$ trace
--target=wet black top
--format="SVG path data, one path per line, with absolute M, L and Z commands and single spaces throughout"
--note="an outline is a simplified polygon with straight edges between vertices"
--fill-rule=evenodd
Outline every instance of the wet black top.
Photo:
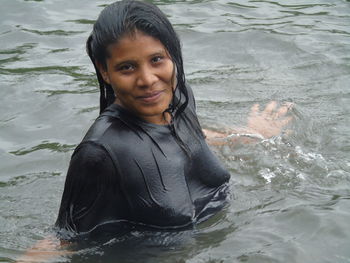
M 209 148 L 206 142 L 197 119 L 192 92 L 189 88 L 190 97 L 189 104 L 181 115 L 175 119 L 173 127 L 169 125 L 162 126 L 148 123 L 138 118 L 120 106 L 115 104 L 108 107 L 96 120 L 72 155 L 56 226 L 64 230 L 75 233 L 91 233 L 97 229 L 110 228 L 123 222 L 152 227 L 168 229 L 190 226 L 199 220 L 219 209 L 223 204 L 225 199 L 229 174 Z M 186 147 L 181 147 L 177 135 Z

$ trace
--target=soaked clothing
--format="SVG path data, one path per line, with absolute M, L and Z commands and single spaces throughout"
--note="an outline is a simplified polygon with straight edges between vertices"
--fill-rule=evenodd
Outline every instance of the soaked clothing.
M 61 229 L 77 233 L 90 233 L 98 229 L 111 229 L 121 223 L 125 223 L 165 229 L 188 227 L 216 211 L 223 205 L 226 196 L 229 174 L 209 148 L 200 127 L 195 111 L 194 98 L 189 88 L 190 97 L 189 104 L 181 115 L 174 120 L 173 126 L 151 124 L 140 119 L 117 104 L 110 105 L 97 119 L 73 154 L 67 176 L 60 209 L 56 225 Z

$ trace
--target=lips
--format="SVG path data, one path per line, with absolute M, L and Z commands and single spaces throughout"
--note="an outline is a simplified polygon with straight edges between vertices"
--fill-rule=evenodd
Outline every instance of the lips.
M 137 96 L 136 98 L 141 101 L 145 103 L 153 103 L 157 101 L 160 97 L 163 92 L 164 91 L 153 91 L 155 92 L 151 92 L 141 96 Z

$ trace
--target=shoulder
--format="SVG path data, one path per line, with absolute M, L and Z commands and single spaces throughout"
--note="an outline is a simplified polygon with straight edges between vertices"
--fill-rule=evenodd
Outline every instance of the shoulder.
M 193 92 L 191 87 L 186 83 L 186 87 L 188 98 L 188 102 L 187 106 L 183 112 L 178 116 L 178 120 L 176 123 L 178 129 L 184 131 L 184 135 L 188 138 L 189 134 L 193 134 L 196 138 L 201 140 L 205 139 L 197 114 L 196 109 L 196 104 Z M 185 132 L 187 128 L 188 129 L 192 132 L 191 133 Z
M 186 83 L 186 87 L 188 96 L 188 106 L 191 110 L 195 112 L 196 110 L 196 104 L 194 95 L 193 91 L 191 87 L 188 83 Z
M 138 134 L 142 130 L 142 123 L 133 115 L 129 112 L 124 109 L 120 106 L 116 104 L 112 104 L 96 119 L 84 137 L 82 141 L 94 141 L 106 145 L 110 144 L 112 139 L 113 143 L 116 138 L 122 138 L 129 134 L 130 132 Z
M 73 153 L 72 158 L 81 160 L 83 162 L 89 164 L 89 166 L 94 166 L 92 165 L 98 164 L 105 160 L 109 155 L 109 154 L 103 145 L 99 144 L 98 142 L 92 141 L 84 141 L 78 145 Z
M 115 164 L 108 151 L 100 144 L 95 142 L 89 141 L 85 141 L 78 145 L 72 155 L 68 170 L 67 176 L 66 183 L 72 182 L 76 182 L 80 185 L 92 185 L 94 184 L 101 185 L 101 183 L 106 184 L 106 182 L 110 183 L 116 181 L 116 176 L 117 172 Z
M 87 140 L 93 141 L 97 141 L 111 128 L 113 124 L 117 123 L 119 121 L 118 119 L 108 115 L 103 115 L 103 114 L 98 117 L 97 118 L 91 126 L 88 131 L 84 137 L 83 141 L 89 141 Z
M 78 145 L 73 154 L 71 159 L 68 173 L 71 174 L 87 175 L 94 174 L 92 175 L 101 174 L 114 173 L 114 164 L 112 159 L 108 151 L 101 144 L 91 141 L 84 141 Z

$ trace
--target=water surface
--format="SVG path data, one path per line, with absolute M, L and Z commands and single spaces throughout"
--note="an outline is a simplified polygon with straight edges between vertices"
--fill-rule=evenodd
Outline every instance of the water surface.
M 126 243 L 116 239 L 75 249 L 74 255 L 53 259 L 53 262 L 298 262 L 350 262 L 350 127 L 350 2 L 345 0 L 249 1 L 210 0 L 178 1 L 153 1 L 167 14 L 182 39 L 186 75 L 196 95 L 198 112 L 203 127 L 218 130 L 229 130 L 233 127 L 244 126 L 251 106 L 258 102 L 262 107 L 270 100 L 293 102 L 295 106 L 291 113 L 295 119 L 288 134 L 249 145 L 227 145 L 214 149 L 230 171 L 232 195 L 229 206 L 211 219 L 197 226 L 195 230 L 173 233 L 133 232 Z M 12 262 L 31 245 L 52 233 L 52 226 L 56 218 L 71 153 L 98 114 L 98 91 L 93 69 L 85 53 L 85 41 L 100 10 L 111 1 L 2 0 L 0 15 L 0 98 L 0 262 Z

